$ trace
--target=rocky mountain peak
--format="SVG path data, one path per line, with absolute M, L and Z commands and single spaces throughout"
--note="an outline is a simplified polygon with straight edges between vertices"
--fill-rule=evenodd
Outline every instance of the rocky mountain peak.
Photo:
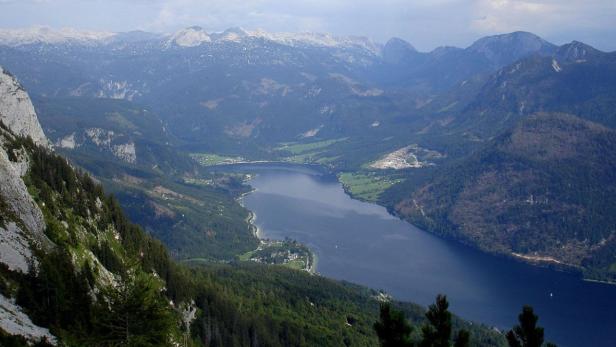
M 587 44 L 577 41 L 573 41 L 560 47 L 559 47 L 556 53 L 556 56 L 561 59 L 567 61 L 576 61 L 574 62 L 584 61 L 590 58 L 595 57 L 603 53 L 602 52 Z
M 551 55 L 556 50 L 556 46 L 546 41 L 538 36 L 528 32 L 519 31 L 511 33 L 485 37 L 474 42 L 467 50 L 482 55 L 494 64 L 499 65 L 506 65 L 531 54 Z
M 209 34 L 202 28 L 198 26 L 192 26 L 174 33 L 168 41 L 168 44 L 174 44 L 181 47 L 195 47 L 207 42 L 211 42 L 212 40 Z
M 394 37 L 389 40 L 385 45 L 382 52 L 384 60 L 389 63 L 398 63 L 406 57 L 414 53 L 417 53 L 417 49 L 408 42 L 400 38 Z

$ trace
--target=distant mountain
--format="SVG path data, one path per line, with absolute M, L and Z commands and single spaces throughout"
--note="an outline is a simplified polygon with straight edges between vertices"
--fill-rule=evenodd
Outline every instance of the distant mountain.
M 108 41 L 116 43 L 120 42 L 121 43 L 135 43 L 151 41 L 157 41 L 162 39 L 166 35 L 164 34 L 147 32 L 138 30 L 136 31 L 114 33 Z
M 193 26 L 177 32 L 172 35 L 168 40 L 168 44 L 174 44 L 183 47 L 195 47 L 207 42 L 212 42 L 211 36 L 200 27 L 196 26 Z
M 487 251 L 517 256 L 524 260 L 584 267 L 585 271 L 601 278 L 615 279 L 613 251 L 616 244 L 616 202 L 613 198 L 616 193 L 616 130 L 569 115 L 542 113 L 523 119 L 512 129 L 485 144 L 482 148 L 464 159 L 438 170 L 433 179 L 417 188 L 411 195 L 395 206 L 399 214 L 428 229 L 463 241 Z
M 205 43 L 232 41 L 237 42 L 247 39 L 260 39 L 290 46 L 307 46 L 344 47 L 348 48 L 359 47 L 370 51 L 375 54 L 380 54 L 381 46 L 364 37 L 344 37 L 321 33 L 271 33 L 260 30 L 254 31 L 247 31 L 239 27 L 230 28 L 224 31 L 208 33 L 201 26 L 192 26 L 170 34 L 151 33 L 142 31 L 122 32 L 117 33 L 109 32 L 83 31 L 70 28 L 55 29 L 46 27 L 35 27 L 24 29 L 0 29 L 0 45 L 6 45 L 14 47 L 39 44 L 54 45 L 64 44 L 83 45 L 106 45 L 121 42 L 136 42 L 151 41 L 167 47 L 171 44 L 175 44 L 181 47 L 195 47 Z
M 384 45 L 382 53 L 384 61 L 390 64 L 400 64 L 405 60 L 418 53 L 416 49 L 411 44 L 404 40 L 399 38 L 392 38 Z
M 568 62 L 572 62 L 581 63 L 586 62 L 590 60 L 594 60 L 599 59 L 606 54 L 591 46 L 578 41 L 573 41 L 569 44 L 566 44 L 558 48 L 555 52 L 556 57 L 560 60 Z
M 486 37 L 478 40 L 465 50 L 469 52 L 475 53 L 484 57 L 496 68 L 508 65 L 522 58 L 535 54 L 544 56 L 553 54 L 556 50 L 557 46 L 548 42 L 537 36 L 531 33 L 518 31 L 512 33 Z
M 401 133 L 400 119 L 414 119 L 418 108 L 433 100 L 434 96 L 478 75 L 488 75 L 511 59 L 549 52 L 551 45 L 531 34 L 516 33 L 483 39 L 467 49 L 441 48 L 429 53 L 418 52 L 408 43 L 400 39 L 392 39 L 385 46 L 360 37 L 344 37 L 313 33 L 271 33 L 232 28 L 219 33 L 209 33 L 200 27 L 190 27 L 171 34 L 154 34 L 139 32 L 95 35 L 91 33 L 53 32 L 64 40 L 52 40 L 37 30 L 37 40 L 19 41 L 25 34 L 14 30 L 5 34 L 10 45 L 0 46 L 0 63 L 10 67 L 33 94 L 50 98 L 75 96 L 79 97 L 123 99 L 146 105 L 169 125 L 169 131 L 192 151 L 221 151 L 253 157 L 272 157 L 272 148 L 283 142 L 339 138 L 383 139 L 388 130 Z
M 106 32 L 83 31 L 70 28 L 56 29 L 45 27 L 33 27 L 26 29 L 0 29 L 0 44 L 12 46 L 18 46 L 38 44 L 69 44 L 92 45 L 105 42 L 116 35 L 114 33 Z
M 513 45 L 523 47 L 529 45 L 534 53 L 490 73 L 478 74 L 456 85 L 422 106 L 412 128 L 419 130 L 408 135 L 409 140 L 448 154 L 447 160 L 437 167 L 404 172 L 406 180 L 388 190 L 384 195 L 383 202 L 400 215 L 429 230 L 452 237 L 487 251 L 511 255 L 523 260 L 581 267 L 587 277 L 614 280 L 616 275 L 613 270 L 616 251 L 613 191 L 614 187 L 614 131 L 616 124 L 616 54 L 602 52 L 578 41 L 555 48 L 532 35 L 516 33 L 510 36 L 481 39 L 473 49 L 504 49 L 495 43 L 527 38 Z M 444 54 L 463 54 L 461 50 L 449 49 Z
M 511 126 L 526 116 L 540 111 L 565 112 L 612 127 L 616 126 L 616 90 L 614 86 L 616 82 L 616 54 L 602 52 L 580 42 L 575 42 L 559 47 L 548 55 L 534 55 L 520 60 L 499 70 L 494 74 L 460 85 L 438 99 L 428 107 L 437 112 L 437 118 L 442 117 L 454 119 L 447 124 L 448 131 L 454 130 L 483 138 L 488 138 Z
M 468 79 L 479 74 L 489 74 L 520 59 L 535 55 L 543 56 L 553 54 L 557 47 L 533 34 L 524 32 L 513 33 L 486 37 L 475 42 L 469 47 L 464 49 L 453 47 L 440 47 L 428 53 L 417 52 L 407 43 L 398 39 L 393 39 L 384 46 L 383 57 L 386 65 L 381 67 L 375 78 L 385 84 L 394 86 L 428 91 L 433 93 L 447 90 Z

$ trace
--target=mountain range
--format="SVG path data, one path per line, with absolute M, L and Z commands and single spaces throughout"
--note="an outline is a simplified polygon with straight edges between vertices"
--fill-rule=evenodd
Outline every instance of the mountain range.
M 11 72 L 21 84 L 3 83 L 3 95 L 24 94 L 26 89 L 33 98 L 2 99 L 1 114 L 20 112 L 29 122 L 2 120 L 16 135 L 29 134 L 37 144 L 50 145 L 117 195 L 128 216 L 165 244 L 174 258 L 229 262 L 258 245 L 249 221 L 251 216 L 235 199 L 247 190 L 240 177 L 224 177 L 209 171 L 202 163 L 258 160 L 321 164 L 337 175 L 351 195 L 385 205 L 391 212 L 427 230 L 486 251 L 529 262 L 581 272 L 586 278 L 616 281 L 615 167 L 616 52 L 603 52 L 578 41 L 558 46 L 526 31 L 481 38 L 466 48 L 440 47 L 430 52 L 419 52 L 410 43 L 396 37 L 381 45 L 366 38 L 313 33 L 271 33 L 233 28 L 215 34 L 194 26 L 169 34 L 141 32 L 105 33 L 47 29 L 0 30 L 0 65 Z M 35 112 L 43 125 L 40 130 L 32 119 Z

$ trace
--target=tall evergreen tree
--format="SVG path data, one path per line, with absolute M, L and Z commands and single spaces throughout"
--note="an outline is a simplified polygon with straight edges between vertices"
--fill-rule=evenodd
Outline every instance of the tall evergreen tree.
M 132 346 L 149 347 L 169 345 L 169 340 L 172 335 L 177 335 L 177 327 L 174 314 L 167 300 L 161 292 L 161 284 L 148 275 L 140 273 L 128 276 L 123 280 L 118 289 L 112 288 L 107 289 L 105 297 L 110 298 L 109 303 L 101 303 L 95 322 L 98 334 L 93 344 L 101 346 Z
M 510 347 L 542 347 L 544 340 L 544 328 L 537 326 L 538 316 L 533 313 L 533 308 L 527 305 L 523 307 L 522 313 L 518 317 L 519 325 L 517 325 L 511 330 L 506 335 L 508 343 Z M 548 342 L 547 346 L 555 346 Z
M 449 347 L 451 336 L 452 327 L 451 318 L 451 314 L 448 310 L 449 305 L 446 296 L 438 294 L 435 304 L 430 305 L 426 315 L 429 324 L 425 325 L 422 330 L 423 339 L 420 346 L 433 347 Z
M 380 312 L 380 320 L 373 325 L 382 347 L 408 347 L 413 346 L 410 337 L 412 330 L 412 328 L 404 316 L 403 312 L 397 310 L 391 307 L 390 303 L 385 303 L 381 305 Z

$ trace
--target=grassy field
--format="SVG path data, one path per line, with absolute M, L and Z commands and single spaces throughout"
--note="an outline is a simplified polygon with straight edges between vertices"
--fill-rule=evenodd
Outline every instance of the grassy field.
M 280 151 L 285 151 L 295 155 L 303 154 L 313 152 L 317 152 L 320 150 L 328 147 L 335 143 L 347 140 L 347 138 L 340 138 L 336 139 L 326 140 L 308 143 L 290 143 L 284 144 L 276 149 Z
M 189 156 L 203 166 L 211 166 L 223 164 L 231 164 L 245 160 L 241 157 L 229 157 L 211 153 L 191 153 Z
M 355 173 L 351 172 L 346 172 L 338 175 L 338 179 L 342 184 L 347 192 L 354 198 L 361 200 L 372 202 L 376 202 L 384 191 L 395 184 L 401 182 L 401 179 L 389 176 L 378 175 L 378 174 L 371 172 L 359 172 Z
M 276 150 L 285 154 L 292 154 L 283 158 L 286 162 L 302 164 L 306 163 L 327 165 L 333 162 L 339 158 L 339 156 L 327 156 L 326 149 L 336 143 L 347 140 L 347 138 L 336 139 L 326 140 L 308 143 L 286 143 L 276 148 Z

